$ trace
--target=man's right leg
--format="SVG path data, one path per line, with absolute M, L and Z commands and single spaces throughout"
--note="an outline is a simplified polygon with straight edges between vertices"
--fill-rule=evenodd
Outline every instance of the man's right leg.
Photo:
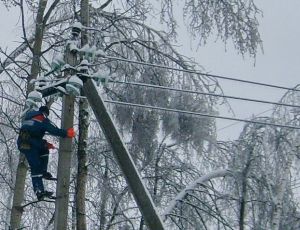
M 40 158 L 42 173 L 43 174 L 42 178 L 48 180 L 55 180 L 55 179 L 50 172 L 47 171 L 49 158 L 49 150 L 45 148 L 46 149 L 41 150 L 40 154 Z
M 30 150 L 22 153 L 26 154 L 25 155 L 30 167 L 33 189 L 35 193 L 38 191 L 44 191 L 44 186 L 42 180 L 42 173 L 41 169 L 39 156 L 37 151 L 33 149 Z
M 43 199 L 46 196 L 51 196 L 53 193 L 44 190 L 44 187 L 42 179 L 43 173 L 42 171 L 40 157 L 38 151 L 32 149 L 29 151 L 24 152 L 25 155 L 29 164 L 31 171 L 31 175 L 32 179 L 33 189 L 39 200 Z
M 45 148 L 41 150 L 39 154 L 40 158 L 41 166 L 43 177 L 45 179 L 47 179 L 53 176 L 47 171 L 49 158 L 49 150 Z

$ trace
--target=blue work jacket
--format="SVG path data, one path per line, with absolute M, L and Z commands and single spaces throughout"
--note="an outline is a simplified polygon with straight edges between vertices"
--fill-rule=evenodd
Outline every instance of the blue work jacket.
M 43 149 L 47 143 L 43 138 L 46 132 L 47 132 L 52 135 L 56 136 L 65 137 L 67 136 L 67 130 L 63 129 L 61 129 L 52 124 L 51 123 L 49 119 L 44 117 L 43 119 L 35 119 L 40 115 L 44 116 L 43 115 L 43 113 L 39 111 L 31 111 L 26 114 L 26 115 L 21 127 L 20 132 L 17 143 L 20 150 L 29 150 L 33 148 Z

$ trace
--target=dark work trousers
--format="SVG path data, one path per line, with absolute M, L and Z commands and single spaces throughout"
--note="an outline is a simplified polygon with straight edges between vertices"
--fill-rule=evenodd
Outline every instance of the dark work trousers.
M 46 149 L 44 149 L 38 153 L 40 153 L 40 158 L 41 164 L 42 174 L 44 175 L 47 171 L 48 164 L 49 158 L 49 150 L 45 148 Z
M 35 193 L 39 191 L 44 191 L 44 187 L 42 179 L 43 174 L 47 172 L 47 169 L 49 157 L 49 150 L 47 149 L 41 149 L 43 150 L 38 149 L 32 148 L 33 149 L 25 150 L 20 151 L 25 155 L 30 167 L 31 171 L 31 175 L 33 187 L 33 189 Z

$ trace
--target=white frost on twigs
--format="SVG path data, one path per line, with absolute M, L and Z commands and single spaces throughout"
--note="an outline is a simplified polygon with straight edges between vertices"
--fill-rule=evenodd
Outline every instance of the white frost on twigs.
M 223 177 L 231 174 L 231 171 L 227 169 L 221 169 L 214 171 L 203 176 L 199 178 L 190 184 L 184 189 L 173 199 L 165 210 L 163 214 L 163 220 L 166 220 L 167 216 L 167 215 L 171 214 L 174 208 L 176 207 L 177 201 L 179 201 L 183 200 L 187 193 L 190 191 L 194 190 L 200 184 L 202 184 L 214 178 L 221 177 Z
M 109 82 L 110 78 L 110 74 L 108 70 L 98 70 L 98 71 L 92 74 L 91 77 L 92 78 L 97 82 L 97 86 L 101 85 L 100 84 L 100 83 L 107 84 Z
M 102 50 L 100 49 L 95 51 L 95 55 L 102 56 L 106 56 L 105 52 Z

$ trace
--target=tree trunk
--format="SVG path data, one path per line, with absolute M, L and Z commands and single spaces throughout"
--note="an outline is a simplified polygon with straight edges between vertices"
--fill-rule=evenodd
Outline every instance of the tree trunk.
M 251 159 L 252 151 L 251 149 L 251 153 L 244 169 L 242 173 L 242 183 L 241 187 L 240 204 L 240 209 L 239 224 L 239 228 L 240 230 L 244 230 L 244 225 L 246 214 L 246 208 L 247 190 L 247 179 L 249 170 L 251 163 Z
M 47 4 L 47 0 L 40 0 L 39 2 L 39 6 L 36 21 L 35 35 L 35 39 L 33 49 L 33 56 L 31 70 L 31 75 L 28 79 L 29 81 L 36 78 L 37 77 L 40 70 L 40 59 L 42 46 L 44 31 L 44 22 L 43 24 L 44 17 L 43 17 Z M 28 91 L 29 92 L 31 92 L 34 88 L 34 84 L 29 84 Z
M 85 99 L 80 99 L 79 108 L 79 133 L 78 152 L 77 156 L 78 160 L 78 165 L 76 193 L 76 221 L 77 229 L 83 230 L 87 229 L 86 221 L 85 200 L 86 192 L 87 170 L 87 165 L 86 167 L 87 159 L 87 143 L 89 123 L 88 105 L 88 101 Z M 89 25 L 89 0 L 81 0 L 81 22 L 83 26 L 88 27 Z M 88 34 L 86 30 L 83 30 L 81 36 L 81 46 L 88 44 Z
M 244 227 L 246 215 L 246 206 L 248 181 L 248 174 L 250 170 L 251 164 L 253 160 L 253 156 L 254 146 L 252 145 L 248 145 L 247 148 L 246 154 L 247 154 L 244 168 L 242 172 L 241 185 L 240 204 L 239 223 L 239 228 L 240 230 L 244 230 L 245 229 Z M 256 137 L 253 132 L 252 136 L 253 144 L 254 142 Z
M 27 172 L 27 163 L 24 155 L 20 154 L 19 158 L 19 162 L 17 168 L 16 178 L 15 183 L 15 187 L 13 199 L 13 204 L 11 213 L 10 228 L 12 229 L 16 229 L 20 227 L 23 210 L 22 211 L 21 205 L 23 201 L 24 196 L 25 180 Z M 32 50 L 33 54 L 31 69 L 31 74 L 28 78 L 27 95 L 34 89 L 34 85 L 29 83 L 31 79 L 35 79 L 37 76 L 40 69 L 40 59 L 42 43 L 44 31 L 43 17 L 47 3 L 47 0 L 40 0 L 39 3 L 37 15 L 36 19 L 35 38 L 34 45 Z
M 27 162 L 25 158 L 25 155 L 21 154 L 20 154 L 19 158 L 19 162 L 17 168 L 15 184 L 14 190 L 13 201 L 10 220 L 10 229 L 18 229 L 20 226 L 23 210 L 21 205 L 23 201 L 24 195 L 25 181 L 28 165 L 27 167 Z
M 86 190 L 87 172 L 87 168 L 86 164 L 87 160 L 87 155 L 86 151 L 87 143 L 86 141 L 88 136 L 89 116 L 87 111 L 88 105 L 86 99 L 80 99 L 79 110 L 79 133 L 78 152 L 77 156 L 78 160 L 78 167 L 76 187 L 76 213 L 77 229 L 86 230 L 87 228 L 86 224 L 85 201 Z
M 287 184 L 289 175 L 290 175 L 290 169 L 292 164 L 293 158 L 293 156 L 290 152 L 289 155 L 287 157 L 287 161 L 284 168 L 283 167 L 283 172 L 281 175 L 282 177 L 280 182 L 276 187 L 274 194 L 275 197 L 274 198 L 275 202 L 274 207 L 274 211 L 272 217 L 272 230 L 279 230 L 280 228 L 280 222 L 282 213 L 283 205 L 284 194 L 285 194 Z
M 109 164 L 107 158 L 105 158 L 106 165 L 104 174 L 103 179 L 103 186 L 101 196 L 100 216 L 100 226 L 99 230 L 104 230 L 107 221 L 106 220 L 106 209 L 108 198 L 108 185 L 109 181 L 108 180 L 108 174 Z

